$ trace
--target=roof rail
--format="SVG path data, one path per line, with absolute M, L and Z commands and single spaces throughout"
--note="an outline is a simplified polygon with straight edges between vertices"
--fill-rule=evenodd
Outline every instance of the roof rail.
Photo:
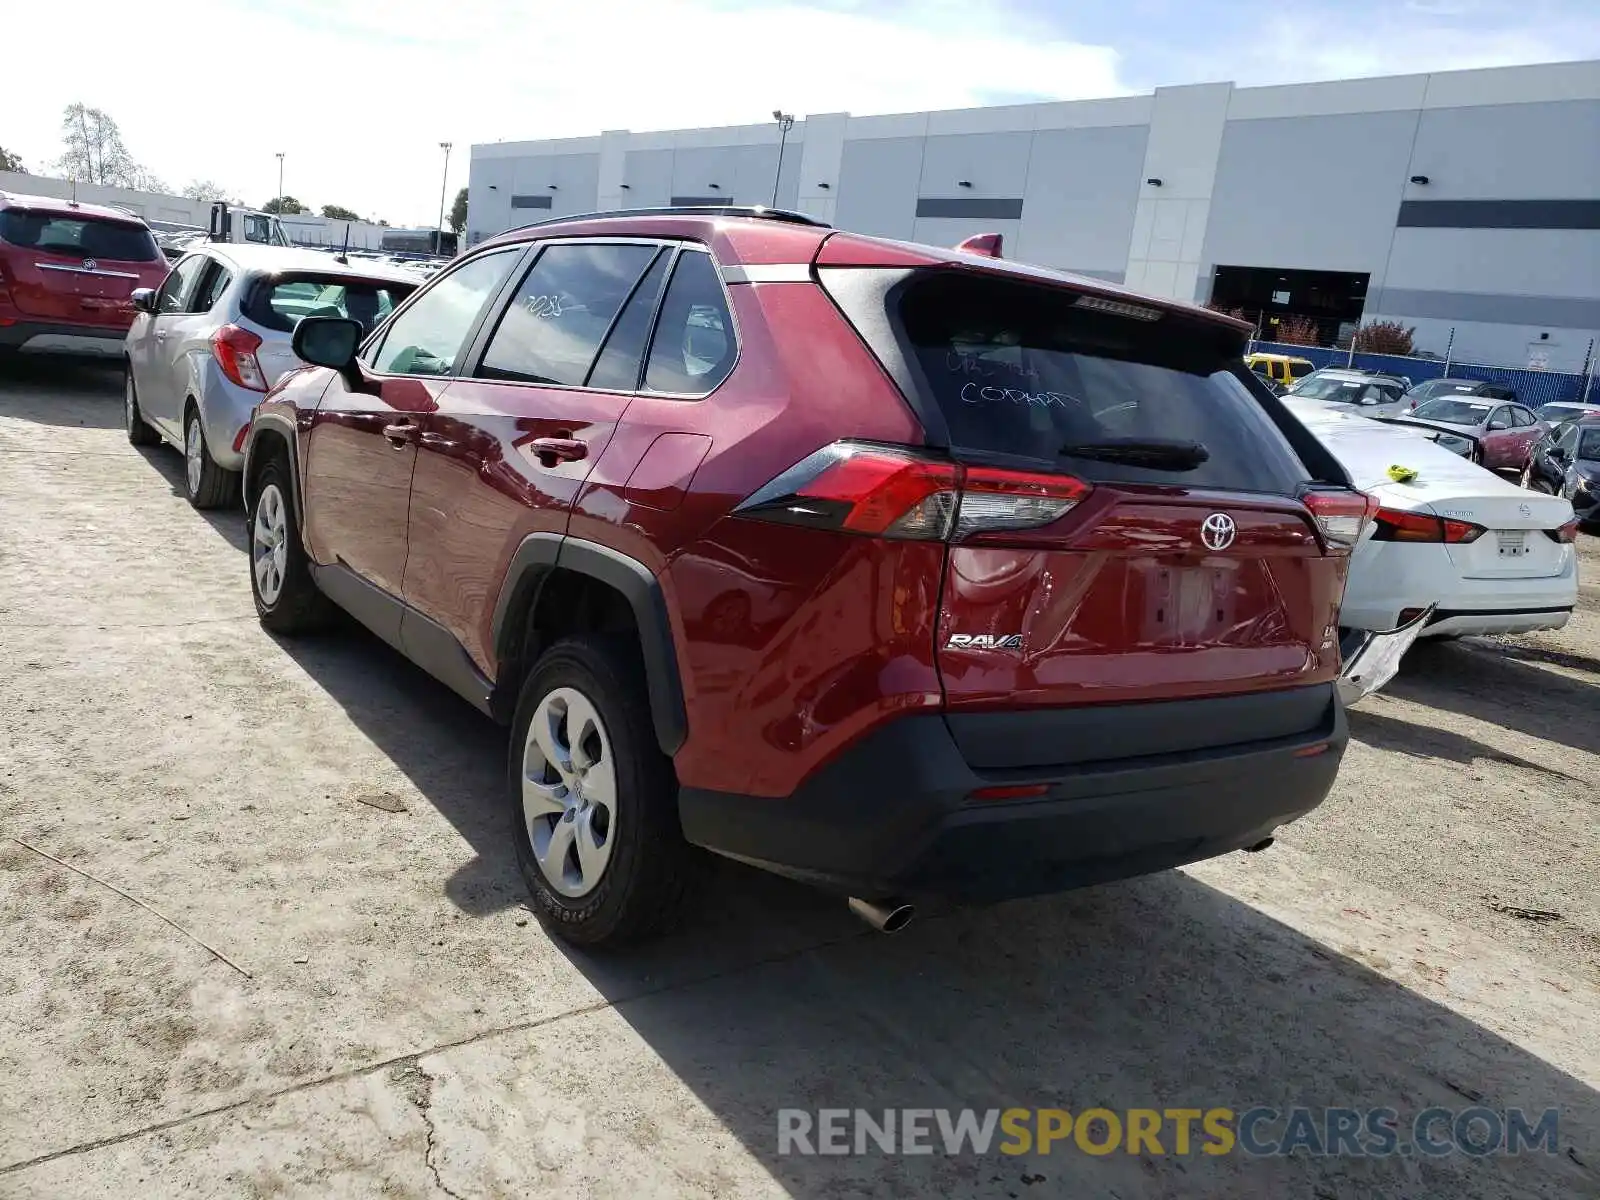
M 832 228 L 828 223 L 804 213 L 762 206 L 721 205 L 717 206 L 666 206 L 599 211 L 551 218 L 515 227 L 521 229 L 602 218 L 628 218 L 666 216 L 734 217 L 763 219 L 822 228 Z

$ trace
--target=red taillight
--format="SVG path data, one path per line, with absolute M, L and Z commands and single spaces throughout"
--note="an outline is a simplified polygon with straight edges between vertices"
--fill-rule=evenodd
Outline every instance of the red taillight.
M 1576 542 L 1580 526 L 1580 522 L 1575 518 L 1555 530 L 1546 530 L 1547 535 L 1560 543 L 1572 543 Z
M 1377 510 L 1377 501 L 1363 493 L 1338 488 L 1322 489 L 1306 490 L 1300 497 L 1311 513 L 1326 543 L 1333 548 L 1349 549 L 1359 541 L 1366 522 Z
M 241 452 L 250 429 L 250 424 L 248 423 L 240 427 L 233 442 L 232 448 L 235 453 Z
M 967 795 L 968 802 L 1000 802 L 1009 800 L 1035 798 L 1047 794 L 1050 789 L 1050 784 L 999 785 L 976 789 Z
M 925 458 L 905 448 L 839 441 L 817 451 L 754 493 L 735 510 L 743 515 L 771 521 L 901 539 L 944 540 L 983 533 L 1034 528 L 1051 523 L 1073 508 L 1089 491 L 1088 485 L 1072 477 L 959 464 Z
M 218 329 L 210 339 L 214 354 L 225 376 L 232 382 L 247 389 L 265 392 L 268 387 L 255 353 L 263 343 L 258 335 L 230 323 Z
M 1421 512 L 1380 508 L 1376 514 L 1373 540 L 1380 541 L 1464 544 L 1474 541 L 1486 531 L 1484 527 L 1465 521 L 1444 518 Z

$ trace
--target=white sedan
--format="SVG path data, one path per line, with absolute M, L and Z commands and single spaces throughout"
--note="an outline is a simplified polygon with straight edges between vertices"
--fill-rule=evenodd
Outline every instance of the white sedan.
M 1289 408 L 1344 466 L 1355 485 L 1381 505 L 1353 553 L 1341 620 L 1342 627 L 1383 633 L 1406 625 L 1432 610 L 1419 632 L 1423 637 L 1518 633 L 1564 627 L 1578 601 L 1577 524 L 1569 500 L 1526 491 L 1435 444 L 1419 431 L 1365 419 L 1318 403 L 1285 399 Z M 1392 477 L 1391 466 L 1416 474 L 1402 482 Z

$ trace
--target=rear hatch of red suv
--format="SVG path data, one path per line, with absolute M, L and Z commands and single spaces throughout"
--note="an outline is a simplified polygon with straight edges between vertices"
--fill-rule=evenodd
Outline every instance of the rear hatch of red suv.
M 1339 667 L 1337 621 L 1349 551 L 1365 515 L 1365 501 L 1294 420 L 1249 389 L 1241 362 L 1243 331 L 1192 310 L 1073 286 L 1056 278 L 948 266 L 902 272 L 823 266 L 820 277 L 916 408 L 935 456 L 950 460 L 946 563 L 935 652 L 953 729 L 975 767 L 1010 768 L 1180 752 L 1233 739 L 1202 721 L 1180 729 L 1168 718 L 1107 724 L 1108 744 L 1068 747 L 1047 744 L 986 753 L 983 722 L 962 722 L 960 714 L 1212 698 L 1204 710 L 1263 739 L 1303 732 L 1322 720 Z
M 44 323 L 126 328 L 132 322 L 131 292 L 139 287 L 159 287 L 169 268 L 147 227 L 132 217 L 122 220 L 85 212 L 64 212 L 51 208 L 10 205 L 0 209 L 0 284 L 23 319 Z

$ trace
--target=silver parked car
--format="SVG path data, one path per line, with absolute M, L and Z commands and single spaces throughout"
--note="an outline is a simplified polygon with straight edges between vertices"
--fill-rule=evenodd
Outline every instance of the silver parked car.
M 140 289 L 131 296 L 138 312 L 126 338 L 125 414 L 129 441 L 136 445 L 153 445 L 164 439 L 184 451 L 186 493 L 195 508 L 217 507 L 237 495 L 243 433 L 260 398 L 284 373 L 303 365 L 290 348 L 294 327 L 303 316 L 351 317 L 370 330 L 420 285 L 417 275 L 381 264 L 344 265 L 324 253 L 257 244 L 205 244 L 180 258 L 159 290 Z
M 1307 375 L 1293 384 L 1287 394 L 1299 399 L 1314 400 L 1347 407 L 1365 417 L 1403 415 L 1409 409 L 1403 401 L 1408 385 L 1402 378 L 1348 368 L 1325 368 Z

